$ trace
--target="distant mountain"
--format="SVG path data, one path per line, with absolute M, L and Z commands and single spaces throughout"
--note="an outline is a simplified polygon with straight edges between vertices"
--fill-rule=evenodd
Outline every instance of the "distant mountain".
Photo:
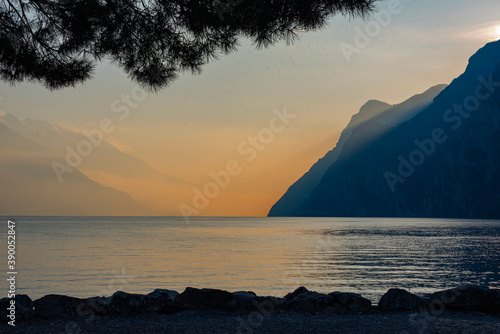
M 295 215 L 296 210 L 303 205 L 305 201 L 320 182 L 325 173 L 337 160 L 342 152 L 344 156 L 351 155 L 362 146 L 367 144 L 390 129 L 405 121 L 410 119 L 430 105 L 435 97 L 447 86 L 445 85 L 438 85 L 431 88 L 425 92 L 414 96 L 400 104 L 392 105 L 376 100 L 371 100 L 361 107 L 360 111 L 354 115 L 348 125 L 343 131 L 335 148 L 330 151 L 316 163 L 299 180 L 295 182 L 270 210 L 269 216 L 291 216 Z
M 171 182 L 178 182 L 183 183 L 185 182 L 175 178 L 161 173 L 139 159 L 121 151 L 103 138 L 98 145 L 93 145 L 92 153 L 84 158 L 78 168 L 82 170 L 100 171 L 110 173 L 125 178 L 131 178 L 141 176 L 146 176 L 151 179 L 159 179 Z M 83 140 L 87 141 L 90 139 L 81 132 L 77 132 L 46 121 L 27 118 L 22 120 L 11 114 L 5 113 L 0 119 L 0 123 L 2 123 L 23 136 L 57 153 L 64 158 L 68 153 L 67 146 L 75 150 L 78 143 Z M 99 138 L 95 137 L 96 143 Z
M 52 161 L 62 161 L 56 153 L 36 143 L 11 129 L 4 124 L 0 123 L 0 175 L 2 187 L 0 194 L 0 215 L 144 215 L 150 212 L 146 207 L 137 203 L 127 194 L 102 185 L 91 180 L 76 169 L 65 175 L 64 182 L 58 182 L 52 167 Z
M 21 119 L 9 113 L 1 112 L 0 117 L 0 123 L 11 130 L 25 138 L 30 140 L 46 150 L 51 152 L 62 164 L 76 169 L 90 179 L 104 186 L 124 192 L 131 196 L 136 201 L 150 208 L 149 214 L 156 215 L 163 215 L 178 214 L 177 199 L 179 193 L 185 194 L 181 190 L 193 184 L 177 178 L 163 174 L 140 159 L 120 150 L 120 144 L 111 143 L 107 141 L 114 138 L 102 133 L 98 134 L 97 127 L 80 131 L 66 128 L 56 124 L 42 120 L 27 119 Z M 78 145 L 84 142 L 91 144 L 91 153 L 84 156 L 78 154 L 82 160 L 75 166 L 68 165 L 67 159 L 68 155 L 73 162 L 77 159 L 73 156 L 78 153 Z M 58 182 L 57 176 L 53 170 L 53 182 Z M 69 173 L 63 173 L 61 177 L 65 181 Z
M 295 216 L 388 217 L 418 217 L 496 219 L 500 217 L 500 41 L 488 44 L 471 57 L 466 71 L 441 92 L 429 106 L 412 118 L 361 144 L 357 141 L 351 143 L 357 132 L 370 131 L 371 124 L 365 122 L 356 128 L 343 146 L 342 152 L 332 165 L 328 167 L 320 181 L 302 204 L 297 206 L 291 215 Z

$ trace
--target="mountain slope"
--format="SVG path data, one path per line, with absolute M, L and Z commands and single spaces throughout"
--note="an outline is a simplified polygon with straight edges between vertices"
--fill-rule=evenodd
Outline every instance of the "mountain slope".
M 140 215 L 144 215 L 150 213 L 147 209 L 134 201 L 126 194 L 101 185 L 91 180 L 76 169 L 66 174 L 63 183 L 57 180 L 51 164 L 55 161 L 61 161 L 55 153 L 48 149 L 19 134 L 0 122 L 0 177 L 3 190 L 0 194 L 0 215 Z
M 449 218 L 500 218 L 500 130 L 500 41 L 488 44 L 472 56 L 465 72 L 440 93 L 429 107 L 410 120 L 401 124 L 349 156 L 341 154 L 339 158 L 325 173 L 321 181 L 302 206 L 298 207 L 294 214 L 302 216 L 438 217 Z
M 124 178 L 130 178 L 147 175 L 150 178 L 171 182 L 186 183 L 183 181 L 161 173 L 139 159 L 119 150 L 119 149 L 109 143 L 103 138 L 100 139 L 91 129 L 87 131 L 94 134 L 93 140 L 99 144 L 93 146 L 92 153 L 82 159 L 81 165 L 78 166 L 80 170 L 100 171 L 114 174 Z M 22 120 L 11 114 L 5 113 L 0 119 L 0 123 L 2 123 L 18 133 L 55 152 L 64 157 L 68 154 L 67 145 L 76 150 L 77 143 L 90 140 L 83 132 L 77 132 L 46 121 L 27 118 Z
M 296 209 L 302 205 L 319 183 L 328 168 L 334 164 L 343 151 L 343 155 L 352 154 L 361 147 L 375 138 L 381 135 L 393 127 L 413 117 L 432 103 L 432 100 L 447 86 L 443 85 L 438 85 L 421 94 L 416 95 L 405 101 L 397 105 L 392 105 L 375 100 L 371 100 L 361 107 L 360 111 L 354 115 L 349 123 L 342 133 L 336 147 L 330 151 L 321 159 L 306 173 L 288 189 L 286 193 L 274 204 L 269 213 L 269 216 L 290 216 L 294 215 Z
M 152 215 L 167 215 L 178 214 L 178 201 L 188 201 L 192 195 L 184 189 L 191 189 L 192 183 L 161 173 L 143 161 L 126 152 L 123 152 L 111 143 L 115 139 L 103 133 L 96 126 L 92 129 L 80 131 L 66 128 L 46 121 L 27 118 L 22 120 L 9 113 L 1 112 L 0 117 L 0 123 L 26 138 L 49 150 L 55 154 L 63 165 L 76 168 L 88 178 L 100 184 L 126 193 L 137 202 L 148 206 Z M 90 153 L 84 156 L 78 153 L 78 148 L 84 142 L 86 150 L 90 148 Z M 65 179 L 69 173 L 64 173 L 61 177 Z M 68 164 L 68 156 L 71 160 Z M 70 164 L 77 161 L 77 164 Z

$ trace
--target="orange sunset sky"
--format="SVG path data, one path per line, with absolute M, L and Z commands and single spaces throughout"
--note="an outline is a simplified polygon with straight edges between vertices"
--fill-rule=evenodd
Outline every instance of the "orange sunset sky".
M 34 119 L 47 121 L 75 132 L 98 129 L 101 119 L 111 119 L 115 129 L 104 136 L 106 141 L 121 151 L 140 159 L 164 175 L 164 178 L 139 173 L 127 178 L 113 172 L 81 167 L 80 171 L 92 180 L 128 194 L 137 202 L 146 205 L 151 215 L 183 215 L 180 207 L 197 209 L 195 215 L 238 216 L 264 216 L 289 186 L 335 145 L 343 128 L 366 101 L 376 99 L 393 104 L 398 103 L 437 84 L 448 83 L 463 72 L 470 56 L 486 43 L 500 38 L 500 3 L 496 1 L 471 2 L 458 0 L 432 1 L 402 1 L 401 8 L 369 43 L 348 59 L 341 49 L 345 43 L 354 45 L 358 31 L 366 28 L 367 20 L 334 17 L 326 29 L 304 35 L 290 47 L 282 43 L 268 49 L 258 50 L 247 40 L 241 39 L 238 51 L 206 66 L 200 75 L 184 74 L 168 88 L 156 94 L 148 94 L 137 90 L 136 85 L 119 69 L 105 62 L 99 65 L 93 79 L 80 86 L 52 92 L 37 84 L 25 83 L 13 87 L 0 82 L 0 109 L 2 117 L 8 112 L 21 120 Z M 214 180 L 209 174 L 228 169 L 228 162 L 233 175 L 218 191 L 211 189 L 215 195 L 197 208 L 193 202 L 198 191 Z M 277 120 L 285 111 L 291 116 L 285 122 Z M 378 3 L 378 10 L 386 9 L 388 1 Z M 130 112 L 120 120 L 123 110 L 123 106 Z M 257 138 L 257 144 L 251 142 L 253 137 Z M 52 182 L 59 182 L 54 174 Z

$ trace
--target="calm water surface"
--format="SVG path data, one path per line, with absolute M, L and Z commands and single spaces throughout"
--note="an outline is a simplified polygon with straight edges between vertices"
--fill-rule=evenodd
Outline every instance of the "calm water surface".
M 37 298 L 50 293 L 65 294 L 77 297 L 88 297 L 98 295 L 110 295 L 117 290 L 138 293 L 146 293 L 158 288 L 174 289 L 180 292 L 187 286 L 225 289 L 230 291 L 251 290 L 261 295 L 283 295 L 301 286 L 321 292 L 344 291 L 359 293 L 375 302 L 391 287 L 402 287 L 417 293 L 425 293 L 468 283 L 500 288 L 500 221 L 473 221 L 405 219 L 301 218 L 196 218 L 187 223 L 181 218 L 144 217 L 8 217 L 17 223 L 18 262 L 17 291 Z M 6 255 L 7 217 L 3 217 L 1 225 L 1 247 Z M 7 291 L 6 280 L 2 280 L 1 290 Z M 2 271 L 6 273 L 6 261 L 2 261 Z

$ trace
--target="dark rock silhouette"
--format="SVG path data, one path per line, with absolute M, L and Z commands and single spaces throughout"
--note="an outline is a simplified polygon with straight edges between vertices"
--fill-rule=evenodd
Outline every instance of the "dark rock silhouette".
M 431 307 L 438 310 L 444 308 L 449 310 L 470 311 L 500 312 L 500 290 L 491 290 L 486 287 L 476 286 L 465 286 L 434 293 L 430 296 Z
M 16 321 L 18 320 L 22 320 L 30 318 L 34 316 L 33 302 L 29 296 L 23 294 L 19 294 L 14 297 L 15 303 L 15 317 Z M 2 298 L 0 301 L 0 323 L 6 323 L 12 320 L 11 318 L 8 318 L 8 315 L 12 313 L 7 309 L 11 307 L 11 298 Z
M 81 305 L 85 304 L 85 299 L 76 298 L 63 295 L 50 294 L 34 301 L 34 305 L 35 311 L 36 316 L 46 319 L 55 318 L 72 318 L 77 317 L 82 315 L 81 309 Z
M 428 301 L 403 289 L 391 289 L 385 294 L 384 294 L 378 304 L 379 308 L 384 311 L 416 311 L 426 309 L 428 305 Z
M 160 314 L 171 314 L 178 311 L 179 307 L 176 304 L 176 299 L 179 294 L 177 291 L 164 289 L 155 289 L 154 292 L 147 294 L 152 297 L 158 301 L 157 305 L 156 312 Z
M 239 291 L 233 293 L 234 297 L 238 300 L 238 311 L 249 312 L 260 312 L 264 314 L 268 313 L 272 313 L 274 310 L 281 309 L 284 302 L 284 298 L 282 298 L 271 296 L 257 296 L 254 292 L 250 291 Z
M 153 312 L 160 308 L 161 297 L 159 295 L 151 296 L 153 295 L 132 294 L 120 291 L 116 291 L 110 298 L 108 302 L 108 312 L 113 315 L 124 314 L 133 314 Z
M 372 302 L 358 294 L 354 293 L 342 292 L 333 292 L 327 295 L 333 299 L 335 304 L 339 304 L 347 308 L 348 312 L 366 312 L 370 309 Z
M 215 289 L 200 289 L 188 287 L 181 294 L 176 297 L 176 303 L 180 308 L 191 309 L 209 309 L 234 310 L 238 305 L 238 301 L 232 293 L 226 291 Z
M 324 311 L 329 306 L 329 302 L 332 301 L 327 295 L 312 291 L 307 290 L 305 287 L 300 287 L 292 293 L 285 296 L 286 307 L 292 310 L 301 311 L 305 311 L 311 313 L 317 312 L 318 310 Z
M 236 312 L 245 313 L 258 312 L 263 315 L 268 315 L 276 311 L 285 312 L 297 311 L 312 314 L 320 313 L 333 314 L 366 314 L 374 312 L 423 311 L 435 310 L 480 311 L 500 314 L 500 291 L 479 286 L 465 286 L 433 293 L 428 300 L 400 289 L 391 289 L 382 297 L 377 306 L 372 306 L 371 301 L 355 293 L 344 292 L 320 293 L 301 287 L 283 297 L 259 296 L 250 291 L 229 292 L 217 289 L 200 289 L 188 287 L 180 294 L 172 290 L 158 289 L 148 294 L 133 294 L 120 291 L 116 292 L 110 297 L 77 298 L 53 294 L 45 296 L 32 302 L 28 296 L 20 295 L 16 297 L 17 316 L 16 321 L 34 317 L 45 319 L 71 319 L 101 316 L 123 316 L 149 313 L 170 314 L 187 310 Z M 11 299 L 0 299 L 0 306 L 7 306 Z
M 308 290 L 304 287 L 300 287 L 292 293 L 285 296 L 284 308 L 289 310 L 304 311 L 311 313 L 320 312 L 325 312 L 341 314 L 346 314 L 352 312 L 365 312 L 369 310 L 371 306 L 371 302 L 358 294 L 350 293 L 335 292 L 328 294 L 324 294 Z

